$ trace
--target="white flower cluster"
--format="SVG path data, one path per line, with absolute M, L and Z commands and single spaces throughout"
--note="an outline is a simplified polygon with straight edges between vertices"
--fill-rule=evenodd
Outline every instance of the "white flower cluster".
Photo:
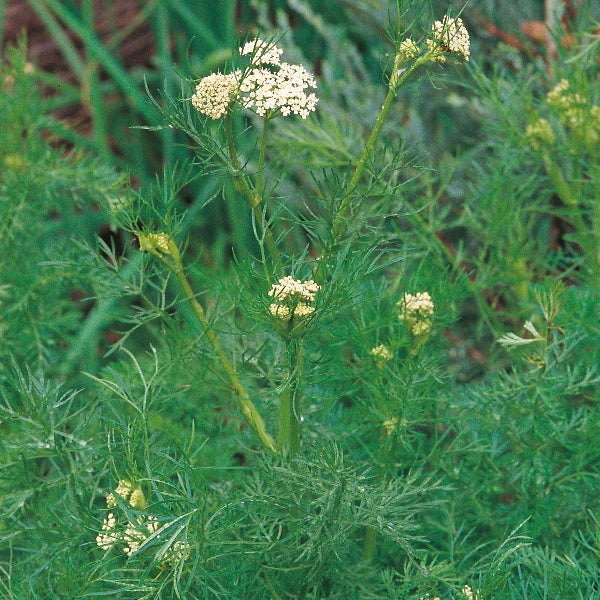
M 253 110 L 260 116 L 264 116 L 269 112 L 279 110 L 283 116 L 298 114 L 304 119 L 315 109 L 318 99 L 314 93 L 305 94 L 307 88 L 316 88 L 315 77 L 301 65 L 294 65 L 287 63 L 281 63 L 278 70 L 274 72 L 267 68 L 258 68 L 250 69 L 241 82 L 242 102 L 245 107 Z
M 101 531 L 96 537 L 96 543 L 102 550 L 106 551 L 119 541 L 120 537 L 116 530 L 117 522 L 114 513 L 110 512 L 103 521 Z
M 388 361 L 392 359 L 393 355 L 389 348 L 386 345 L 382 344 L 371 349 L 370 353 L 376 358 L 381 361 Z
M 220 118 L 225 115 L 233 99 L 237 96 L 238 90 L 238 71 L 229 74 L 215 73 L 203 78 L 197 85 L 195 91 L 191 99 L 192 105 L 201 113 L 215 120 Z
M 411 330 L 414 335 L 420 335 L 426 333 L 431 329 L 432 323 L 432 317 L 434 313 L 434 306 L 429 292 L 422 292 L 415 295 L 407 293 L 404 294 L 401 300 L 397 303 L 400 308 L 399 319 L 405 323 Z
M 295 65 L 279 61 L 283 50 L 258 38 L 247 42 L 238 50 L 241 56 L 250 56 L 250 64 L 245 71 L 237 70 L 229 74 L 216 73 L 203 78 L 197 85 L 192 98 L 192 105 L 201 113 L 213 119 L 218 119 L 225 115 L 232 104 L 237 101 L 244 107 L 252 110 L 261 117 L 279 111 L 284 117 L 294 113 L 304 118 L 316 109 L 318 99 L 313 92 L 307 93 L 308 88 L 316 89 L 316 81 L 313 75 L 301 65 Z
M 128 520 L 124 529 L 119 527 L 117 519 L 114 512 L 110 512 L 103 521 L 101 529 L 96 538 L 96 543 L 102 550 L 107 551 L 118 544 L 122 545 L 124 553 L 129 557 L 139 550 L 142 544 L 150 537 L 160 531 L 160 523 L 155 517 L 142 515 L 138 516 L 135 523 Z M 147 507 L 147 502 L 141 488 L 126 480 L 120 480 L 115 490 L 107 495 L 106 502 L 108 509 L 118 507 L 117 496 L 136 510 L 142 510 Z M 188 541 L 176 541 L 166 554 L 164 561 L 174 563 L 189 556 L 190 551 Z
M 129 556 L 138 551 L 142 543 L 148 538 L 160 529 L 160 524 L 154 517 L 150 516 L 147 520 L 145 520 L 139 516 L 137 520 L 137 526 L 130 522 L 129 522 L 124 532 L 122 541 L 126 544 L 123 549 L 124 553 Z
M 276 66 L 280 64 L 280 57 L 283 51 L 274 44 L 266 42 L 258 38 L 245 42 L 244 46 L 239 48 L 239 52 L 241 56 L 251 55 L 251 63 L 254 65 L 268 64 Z
M 433 38 L 426 41 L 429 50 L 455 53 L 460 55 L 468 62 L 470 54 L 470 40 L 468 32 L 460 18 L 454 19 L 446 15 L 442 21 L 435 21 L 432 26 Z M 436 59 L 440 62 L 445 62 L 445 55 L 439 54 Z
M 316 294 L 321 287 L 312 280 L 303 281 L 297 280 L 290 276 L 282 277 L 275 285 L 274 283 L 267 294 L 275 300 L 269 307 L 269 311 L 272 316 L 284 320 L 288 320 L 293 317 L 302 317 L 307 316 L 314 312 L 314 307 L 310 304 L 315 301 Z

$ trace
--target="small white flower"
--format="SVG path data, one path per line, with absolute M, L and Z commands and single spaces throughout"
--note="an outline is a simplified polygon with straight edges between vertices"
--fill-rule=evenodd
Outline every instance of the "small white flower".
M 110 549 L 113 545 L 119 541 L 119 537 L 115 530 L 116 528 L 116 519 L 113 513 L 111 511 L 104 520 L 102 526 L 102 531 L 96 536 L 96 544 L 102 549 L 106 551 Z
M 273 65 L 280 65 L 280 57 L 283 52 L 284 51 L 272 43 L 268 43 L 258 38 L 245 42 L 244 46 L 239 48 L 239 52 L 241 56 L 251 55 L 251 63 L 254 65 L 268 64 Z

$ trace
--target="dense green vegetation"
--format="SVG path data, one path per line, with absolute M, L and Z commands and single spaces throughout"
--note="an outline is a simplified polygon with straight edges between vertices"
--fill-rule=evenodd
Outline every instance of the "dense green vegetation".
M 150 22 L 157 50 L 145 68 L 127 71 L 114 50 L 131 29 L 103 42 L 94 34 L 94 2 L 31 2 L 60 46 L 77 83 L 40 71 L 27 62 L 27 41 L 7 49 L 0 75 L 0 237 L 0 599 L 162 598 L 476 600 L 594 599 L 600 590 L 599 408 L 600 390 L 600 156 L 599 15 L 593 1 L 583 2 L 553 37 L 556 51 L 541 45 L 527 53 L 488 35 L 481 23 L 485 12 L 431 1 L 395 2 L 233 2 L 189 4 L 178 0 L 145 3 L 138 22 Z M 86 137 L 55 117 L 57 108 L 83 102 L 91 117 L 91 134 Z M 541 18 L 541 1 L 510 8 L 514 22 Z

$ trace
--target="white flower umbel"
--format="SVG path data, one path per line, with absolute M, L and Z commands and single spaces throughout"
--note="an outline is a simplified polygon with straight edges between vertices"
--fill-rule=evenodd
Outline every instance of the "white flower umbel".
M 441 52 L 437 58 L 440 63 L 445 61 L 444 53 L 455 53 L 461 55 L 465 61 L 469 61 L 470 51 L 470 41 L 468 32 L 460 18 L 454 19 L 445 15 L 442 21 L 435 21 L 432 26 L 433 38 L 426 41 L 429 51 Z
M 192 104 L 196 110 L 214 120 L 218 119 L 226 114 L 229 107 L 237 96 L 238 90 L 238 80 L 241 72 L 237 71 L 229 74 L 214 73 L 200 80 L 191 99 Z
M 387 346 L 382 344 L 371 349 L 370 353 L 379 360 L 384 361 L 388 361 L 393 358 L 393 354 Z
M 304 66 L 281 62 L 280 57 L 283 51 L 273 43 L 257 38 L 245 43 L 239 50 L 240 56 L 250 56 L 250 64 L 243 72 L 239 69 L 229 74 L 215 73 L 200 80 L 191 99 L 192 105 L 201 113 L 215 120 L 225 116 L 232 105 L 239 102 L 243 107 L 250 109 L 260 116 L 273 116 L 277 113 L 285 116 L 296 114 L 304 118 L 316 109 L 318 97 L 308 89 L 316 89 L 316 79 Z
M 407 293 L 404 294 L 402 299 L 397 303 L 400 308 L 399 319 L 407 325 L 415 336 L 429 332 L 432 325 L 432 317 L 434 313 L 434 306 L 429 292 L 422 292 L 415 295 Z
M 267 295 L 273 298 L 274 302 L 270 304 L 269 311 L 272 316 L 284 320 L 289 320 L 292 316 L 297 317 L 302 317 L 310 315 L 315 310 L 312 304 L 320 287 L 317 283 L 312 280 L 303 281 L 297 280 L 290 276 L 287 276 L 279 279 L 278 283 L 272 285 Z
M 262 64 L 276 65 L 280 65 L 280 57 L 283 52 L 284 51 L 272 43 L 268 43 L 258 38 L 245 42 L 244 46 L 239 48 L 239 52 L 241 56 L 251 55 L 251 64 L 256 65 L 264 65 Z
M 284 117 L 294 113 L 304 118 L 316 109 L 318 99 L 315 94 L 305 92 L 309 88 L 316 89 L 316 82 L 314 76 L 301 65 L 294 65 L 287 63 L 281 63 L 278 70 L 273 71 L 267 68 L 252 68 L 248 70 L 241 81 L 240 88 L 243 106 L 252 110 L 260 116 L 264 116 L 270 112 L 278 110 Z

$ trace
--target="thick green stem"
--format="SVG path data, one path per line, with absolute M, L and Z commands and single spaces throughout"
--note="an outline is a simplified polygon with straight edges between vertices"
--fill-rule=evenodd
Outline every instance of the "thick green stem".
M 300 396 L 297 389 L 293 389 L 289 387 L 282 392 L 280 399 L 280 410 L 279 427 L 278 444 L 282 454 L 289 457 L 293 457 L 297 455 L 300 449 L 301 435 L 301 426 L 299 418 L 300 402 Z
M 301 369 L 302 355 L 302 351 L 301 342 L 295 340 L 293 348 L 288 345 L 289 361 L 289 381 L 285 387 L 280 397 L 280 412 L 278 441 L 280 450 L 282 454 L 289 457 L 293 457 L 297 455 L 300 449 L 301 439 L 301 423 L 300 419 L 301 403 L 301 396 L 299 388 L 299 381 Z
M 377 532 L 372 526 L 367 526 L 365 533 L 365 538 L 360 560 L 363 562 L 370 562 L 373 558 L 375 553 L 377 541 Z

